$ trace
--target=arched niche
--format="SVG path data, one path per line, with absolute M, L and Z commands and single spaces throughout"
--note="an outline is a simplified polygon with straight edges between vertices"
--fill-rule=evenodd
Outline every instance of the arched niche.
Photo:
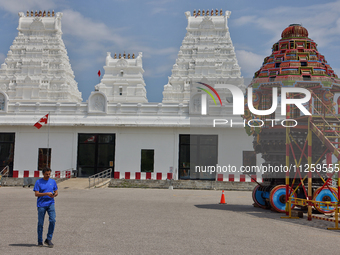
M 107 111 L 107 98 L 105 94 L 99 91 L 95 91 L 97 92 L 92 92 L 89 98 L 88 103 L 88 112 L 91 113 L 106 113 Z

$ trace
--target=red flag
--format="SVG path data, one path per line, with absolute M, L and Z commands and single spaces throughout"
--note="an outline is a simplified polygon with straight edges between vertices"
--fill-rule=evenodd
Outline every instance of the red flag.
M 39 121 L 34 124 L 35 127 L 39 129 L 42 127 L 42 124 L 47 124 L 48 120 L 48 115 L 50 114 L 46 114 L 46 115 L 39 120 Z
M 100 70 L 99 69 L 98 74 L 99 78 L 101 74 Z

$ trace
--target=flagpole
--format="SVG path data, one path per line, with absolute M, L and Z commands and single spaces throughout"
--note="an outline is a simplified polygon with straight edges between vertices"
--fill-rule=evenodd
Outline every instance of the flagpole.
M 49 152 L 49 142 L 50 126 L 50 113 L 49 111 L 47 120 L 48 122 L 48 130 L 47 145 L 47 163 L 46 167 L 49 167 L 49 157 L 50 153 Z

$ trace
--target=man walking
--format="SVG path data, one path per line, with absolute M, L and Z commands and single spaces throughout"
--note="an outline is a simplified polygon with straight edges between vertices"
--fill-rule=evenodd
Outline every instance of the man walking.
M 48 247 L 53 248 L 52 238 L 54 230 L 56 213 L 55 212 L 55 203 L 54 199 L 58 194 L 58 188 L 55 180 L 49 178 L 51 174 L 51 169 L 47 167 L 43 169 L 43 175 L 44 177 L 36 181 L 33 191 L 34 191 L 37 198 L 38 220 L 37 233 L 38 231 L 38 246 L 43 247 L 43 241 L 42 237 L 43 233 L 43 229 L 45 214 L 47 212 L 49 216 L 49 226 L 46 240 L 44 242 Z

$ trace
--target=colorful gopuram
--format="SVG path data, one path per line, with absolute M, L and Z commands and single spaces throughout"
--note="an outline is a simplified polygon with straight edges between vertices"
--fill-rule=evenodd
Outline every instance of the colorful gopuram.
M 317 45 L 313 40 L 309 38 L 307 29 L 298 24 L 292 24 L 284 30 L 281 35 L 281 39 L 273 45 L 271 55 L 265 58 L 262 66 L 255 74 L 249 87 L 253 87 L 253 104 L 256 109 L 269 109 L 272 104 L 271 88 L 276 87 L 300 87 L 307 88 L 313 91 L 318 98 L 322 99 L 323 103 L 329 106 L 332 111 L 336 111 L 333 107 L 333 101 L 339 97 L 336 93 L 340 88 L 340 81 L 324 57 L 317 49 Z M 287 110 L 287 117 L 292 118 L 300 116 L 300 110 L 293 106 Z M 252 115 L 248 109 L 246 103 L 246 109 L 244 118 L 248 120 L 260 117 Z M 247 132 L 249 135 L 260 132 L 260 129 L 247 127 Z M 323 112 L 322 104 L 315 104 L 316 110 Z M 275 113 L 270 116 L 270 118 L 275 118 Z M 294 95 L 295 98 L 301 95 Z

